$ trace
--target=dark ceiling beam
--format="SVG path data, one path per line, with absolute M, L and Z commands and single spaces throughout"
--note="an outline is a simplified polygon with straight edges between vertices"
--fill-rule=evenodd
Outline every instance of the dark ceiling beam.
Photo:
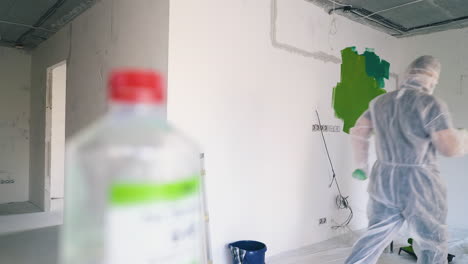
M 33 27 L 41 27 L 57 10 L 67 1 L 65 0 L 57 0 L 57 2 L 52 6 L 39 18 L 37 22 L 33 24 Z M 17 44 L 22 45 L 22 44 L 26 37 L 35 31 L 37 29 L 31 28 L 22 34 L 16 41 Z
M 438 22 L 427 24 L 419 26 L 408 28 L 409 31 L 422 29 L 432 27 L 444 25 L 465 20 L 468 20 L 468 16 L 463 16 L 457 18 L 446 20 Z
M 0 46 L 9 47 L 14 47 L 16 46 L 16 42 L 15 41 L 5 40 L 7 39 L 4 39 L 0 40 Z
M 393 30 L 399 32 L 393 36 L 402 36 L 408 33 L 411 33 L 411 31 L 424 29 L 448 24 L 461 21 L 468 20 L 468 16 L 464 16 L 452 19 L 445 20 L 433 23 L 418 26 L 407 28 L 384 17 L 380 15 L 363 8 L 357 8 L 350 6 L 342 6 L 344 7 L 339 7 L 331 9 L 328 13 L 331 14 L 337 11 L 342 11 L 345 13 L 351 13 L 365 19 L 378 24 L 385 27 Z
M 30 25 L 14 22 L 4 20 L 0 20 L 0 24 L 3 24 L 16 26 L 28 28 L 33 29 L 44 31 L 51 32 L 55 32 L 55 31 L 40 27 L 35 27 Z

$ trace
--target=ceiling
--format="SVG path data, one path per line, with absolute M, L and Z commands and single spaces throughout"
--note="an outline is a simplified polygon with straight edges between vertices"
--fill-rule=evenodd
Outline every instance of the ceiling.
M 94 4 L 95 0 L 0 0 L 0 46 L 11 46 L 21 48 L 32 49 L 51 36 L 63 26 Z
M 468 5 L 467 0 L 305 0 L 321 7 L 327 12 L 338 14 L 386 33 L 398 37 L 405 37 L 419 34 L 423 34 L 452 29 L 468 27 Z M 32 49 L 51 36 L 63 26 L 94 4 L 97 0 L 0 0 L 0 45 Z
M 398 37 L 405 37 L 422 34 L 425 34 L 452 29 L 468 27 L 468 0 L 304 0 L 322 7 L 330 14 L 335 13 L 346 17 L 362 24 L 364 24 L 391 35 Z

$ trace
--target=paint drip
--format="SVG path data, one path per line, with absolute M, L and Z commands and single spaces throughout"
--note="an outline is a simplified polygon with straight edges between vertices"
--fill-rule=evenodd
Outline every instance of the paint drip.
M 342 56 L 341 73 L 341 80 L 333 90 L 333 106 L 336 117 L 344 121 L 343 131 L 349 133 L 350 129 L 354 126 L 357 120 L 368 108 L 371 101 L 376 97 L 387 92 L 383 89 L 385 86 L 385 79 L 389 79 L 389 72 L 390 64 L 376 55 L 372 49 L 368 49 L 362 54 L 358 54 L 355 47 L 348 47 L 341 51 Z

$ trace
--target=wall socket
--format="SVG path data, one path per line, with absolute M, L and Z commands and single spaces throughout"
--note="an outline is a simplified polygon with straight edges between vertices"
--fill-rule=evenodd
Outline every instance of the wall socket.
M 4 179 L 0 180 L 0 184 L 11 184 L 15 183 L 15 180 L 11 179 L 7 180 L 2 180 Z
M 320 218 L 319 221 L 319 225 L 322 225 L 327 223 L 327 218 L 326 217 L 324 218 Z

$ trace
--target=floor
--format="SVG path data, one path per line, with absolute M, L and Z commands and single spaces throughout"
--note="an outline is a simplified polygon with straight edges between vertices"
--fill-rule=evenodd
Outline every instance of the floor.
M 349 232 L 348 234 L 335 238 L 313 245 L 277 256 L 267 259 L 267 264 L 309 264 L 313 263 L 330 264 L 343 264 L 345 259 L 349 256 L 353 244 L 358 238 L 361 232 Z M 450 263 L 457 264 L 464 264 L 468 263 L 468 230 L 456 229 L 450 229 L 451 238 L 449 244 L 449 253 L 456 255 L 455 259 Z M 416 264 L 416 260 L 403 252 L 398 256 L 398 249 L 402 246 L 408 246 L 402 235 L 399 235 L 394 242 L 394 251 L 392 254 L 389 249 L 385 250 L 377 264 Z
M 59 211 L 52 211 L 50 212 L 41 212 L 37 213 L 21 214 L 0 216 L 0 240 L 3 239 L 3 235 L 14 233 L 22 232 L 30 230 L 34 230 L 62 224 L 63 213 Z
M 29 202 L 11 202 L 13 203 L 0 204 L 0 216 L 4 215 L 21 214 L 30 213 L 41 212 L 40 208 Z
M 0 215 L 0 263 L 17 264 L 56 264 L 57 260 L 59 228 L 63 220 L 63 215 L 62 211 L 52 211 L 48 212 L 28 213 L 9 215 Z
M 343 264 L 345 259 L 349 256 L 354 242 L 359 238 L 359 233 L 349 233 L 349 234 L 335 238 L 316 244 L 268 259 L 267 264 L 309 264 L 314 263 Z M 386 249 L 386 253 L 383 254 L 378 263 L 379 264 L 415 264 L 416 262 L 413 258 L 402 253 L 399 257 L 397 253 L 401 243 L 396 243 L 394 246 L 394 253 L 390 253 L 390 249 Z
M 43 228 L 0 236 L 0 263 L 17 264 L 56 264 L 57 262 L 58 241 L 59 227 L 57 226 L 53 226 L 49 227 Z
M 54 225 L 26 231 L 9 233 L 0 236 L 0 263 L 17 264 L 56 264 L 59 244 L 58 239 L 59 235 L 60 225 Z M 300 249 L 267 259 L 267 264 L 310 264 L 314 263 L 327 264 L 343 264 L 344 260 L 349 254 L 351 250 L 351 246 L 360 234 L 350 233 L 324 242 Z M 452 237 L 449 244 L 450 253 L 457 255 L 453 264 L 464 264 L 468 263 L 468 230 L 461 230 L 451 229 Z M 414 264 L 417 262 L 413 258 L 403 253 L 400 255 L 397 254 L 399 246 L 404 245 L 404 240 L 396 240 L 395 253 L 388 252 L 383 254 L 378 263 L 379 264 Z M 50 215 L 47 216 L 49 225 L 53 223 Z M 57 220 L 55 215 L 53 219 Z M 42 218 L 46 217 L 41 215 Z

